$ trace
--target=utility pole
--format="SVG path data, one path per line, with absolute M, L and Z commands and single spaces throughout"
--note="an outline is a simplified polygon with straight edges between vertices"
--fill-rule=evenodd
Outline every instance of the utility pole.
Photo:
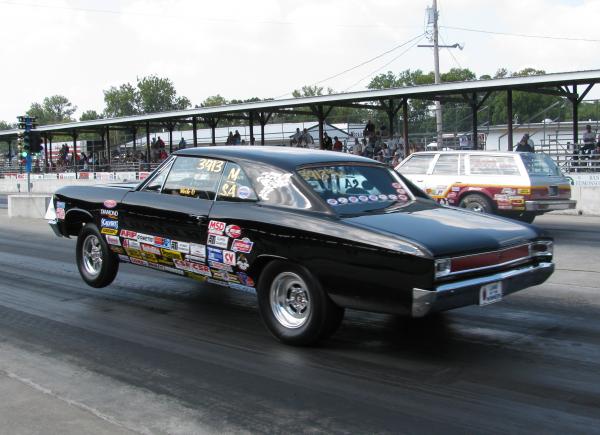
M 439 59 L 439 48 L 456 48 L 463 49 L 463 45 L 456 43 L 452 45 L 439 45 L 439 28 L 438 21 L 439 15 L 437 7 L 437 0 L 433 0 L 432 7 L 427 7 L 427 28 L 426 32 L 429 33 L 429 25 L 432 29 L 429 40 L 433 43 L 428 45 L 418 45 L 418 47 L 422 47 L 433 48 L 434 58 L 434 76 L 435 84 L 441 83 Z M 443 145 L 443 123 L 441 102 L 438 100 L 435 101 L 436 123 L 436 128 L 438 149 L 441 149 Z
M 433 37 L 434 59 L 434 73 L 435 83 L 437 84 L 441 83 L 440 75 L 439 56 L 439 46 L 438 23 L 438 17 L 437 0 L 433 0 Z M 443 123 L 441 102 L 438 100 L 435 101 L 437 141 L 439 151 L 443 148 Z

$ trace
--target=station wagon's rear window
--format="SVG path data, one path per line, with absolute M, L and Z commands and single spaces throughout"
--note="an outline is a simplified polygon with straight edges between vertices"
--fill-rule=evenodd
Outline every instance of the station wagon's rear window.
M 473 154 L 469 156 L 470 164 L 470 175 L 520 175 L 516 162 L 513 156 L 489 155 Z
M 529 175 L 540 176 L 562 176 L 560 170 L 554 161 L 548 155 L 540 153 L 523 153 L 519 154 Z
M 397 175 L 388 168 L 378 166 L 362 165 L 331 165 L 305 168 L 298 170 L 298 174 L 332 207 L 343 213 L 357 213 L 373 211 L 386 208 L 392 205 L 401 205 L 413 199 L 411 192 Z

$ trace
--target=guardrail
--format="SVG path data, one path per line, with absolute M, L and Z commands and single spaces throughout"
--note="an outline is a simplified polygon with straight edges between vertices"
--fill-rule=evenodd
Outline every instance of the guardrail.
M 45 175 L 72 174 L 73 179 L 77 173 L 77 178 L 83 178 L 90 173 L 139 173 L 150 172 L 160 165 L 157 163 L 151 163 L 131 162 L 129 163 L 122 163 L 107 165 L 77 165 L 77 167 L 70 165 L 52 165 L 52 167 L 39 166 L 41 167 L 32 166 L 31 175 Z M 26 171 L 25 166 L 13 162 L 13 164 L 0 166 L 0 178 L 9 178 L 18 174 L 22 175 L 26 175 Z M 51 179 L 56 177 L 46 177 Z M 79 174 L 85 174 L 80 177 Z

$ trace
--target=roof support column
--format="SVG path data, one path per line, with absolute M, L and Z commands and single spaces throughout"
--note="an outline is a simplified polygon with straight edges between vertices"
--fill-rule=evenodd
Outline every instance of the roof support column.
M 106 140 L 105 144 L 106 148 L 107 160 L 108 165 L 112 164 L 111 163 L 110 143 L 110 128 L 107 124 L 106 129 Z
M 491 91 L 488 91 L 479 101 L 477 92 L 475 92 L 470 95 L 463 95 L 463 98 L 468 102 L 471 107 L 472 111 L 472 146 L 475 150 L 479 149 L 478 140 L 478 112 L 483 104 L 491 94 Z
M 513 100 L 512 89 L 507 89 L 507 115 L 508 137 L 508 151 L 513 151 L 514 140 L 513 137 Z
M 45 166 L 46 170 L 43 172 L 47 172 L 48 168 L 48 139 L 46 135 L 44 135 L 44 153 L 45 159 L 44 157 L 45 162 Z
M 92 165 L 92 171 L 96 173 L 96 168 L 98 165 L 99 156 L 100 152 L 95 152 L 96 157 L 94 159 L 94 153 L 92 153 L 93 164 Z M 100 135 L 102 146 L 104 149 L 105 145 L 105 139 L 106 133 L 104 129 L 100 129 L 98 134 Z
M 272 112 L 267 113 L 265 112 L 260 112 L 259 115 L 259 119 L 261 126 L 261 145 L 265 145 L 265 139 L 264 128 L 266 124 L 272 115 Z
M 12 156 L 13 158 L 12 151 L 12 140 L 9 139 L 7 142 L 8 144 L 8 152 L 9 164 L 13 163 L 12 162 Z
M 73 147 L 73 163 L 75 174 L 75 176 L 76 180 L 78 177 L 78 169 L 77 164 L 78 166 L 77 146 L 77 138 L 78 136 L 76 131 L 72 131 Z
M 151 156 L 150 143 L 150 125 L 149 121 L 146 121 L 145 125 L 146 141 L 146 163 L 150 163 Z
M 50 165 L 54 164 L 53 163 L 52 156 L 52 135 L 48 135 L 49 147 L 49 153 Z
M 573 139 L 574 149 L 577 150 L 577 145 L 579 141 L 578 126 L 578 106 L 579 100 L 577 92 L 577 85 L 573 85 L 573 97 L 570 99 L 572 103 L 573 130 Z
M 404 152 L 404 157 L 407 157 L 408 152 L 409 148 L 409 137 L 408 126 L 409 128 L 408 119 L 408 99 L 405 97 L 402 102 L 403 118 L 403 130 Z
M 195 115 L 193 118 L 192 116 L 192 120 L 193 138 L 193 147 L 197 147 L 198 146 L 197 135 L 197 118 Z
M 254 133 L 254 112 L 250 111 L 248 115 L 249 117 L 249 145 L 254 145 L 253 141 Z
M 132 127 L 133 143 L 133 150 L 134 154 L 136 152 L 137 144 L 136 145 L 137 134 L 138 128 L 135 126 Z
M 167 126 L 169 134 L 169 155 L 172 154 L 173 150 L 173 137 L 174 123 L 170 122 L 166 124 L 168 125 Z
M 472 110 L 472 146 L 475 151 L 479 148 L 478 141 L 478 109 L 476 104 L 472 104 L 471 106 Z

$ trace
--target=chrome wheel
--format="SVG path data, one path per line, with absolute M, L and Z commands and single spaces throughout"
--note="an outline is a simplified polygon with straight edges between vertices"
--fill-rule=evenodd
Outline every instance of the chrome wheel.
M 467 209 L 475 212 L 484 213 L 485 211 L 481 204 L 472 202 L 466 206 Z
M 85 239 L 82 246 L 82 253 L 83 265 L 87 273 L 93 276 L 99 275 L 102 269 L 103 257 L 102 249 L 100 241 L 96 235 L 88 235 Z
M 282 272 L 273 279 L 270 289 L 270 303 L 272 312 L 279 323 L 286 328 L 295 329 L 304 325 L 309 317 L 311 309 L 311 302 L 307 286 L 303 279 L 297 274 L 290 272 Z

